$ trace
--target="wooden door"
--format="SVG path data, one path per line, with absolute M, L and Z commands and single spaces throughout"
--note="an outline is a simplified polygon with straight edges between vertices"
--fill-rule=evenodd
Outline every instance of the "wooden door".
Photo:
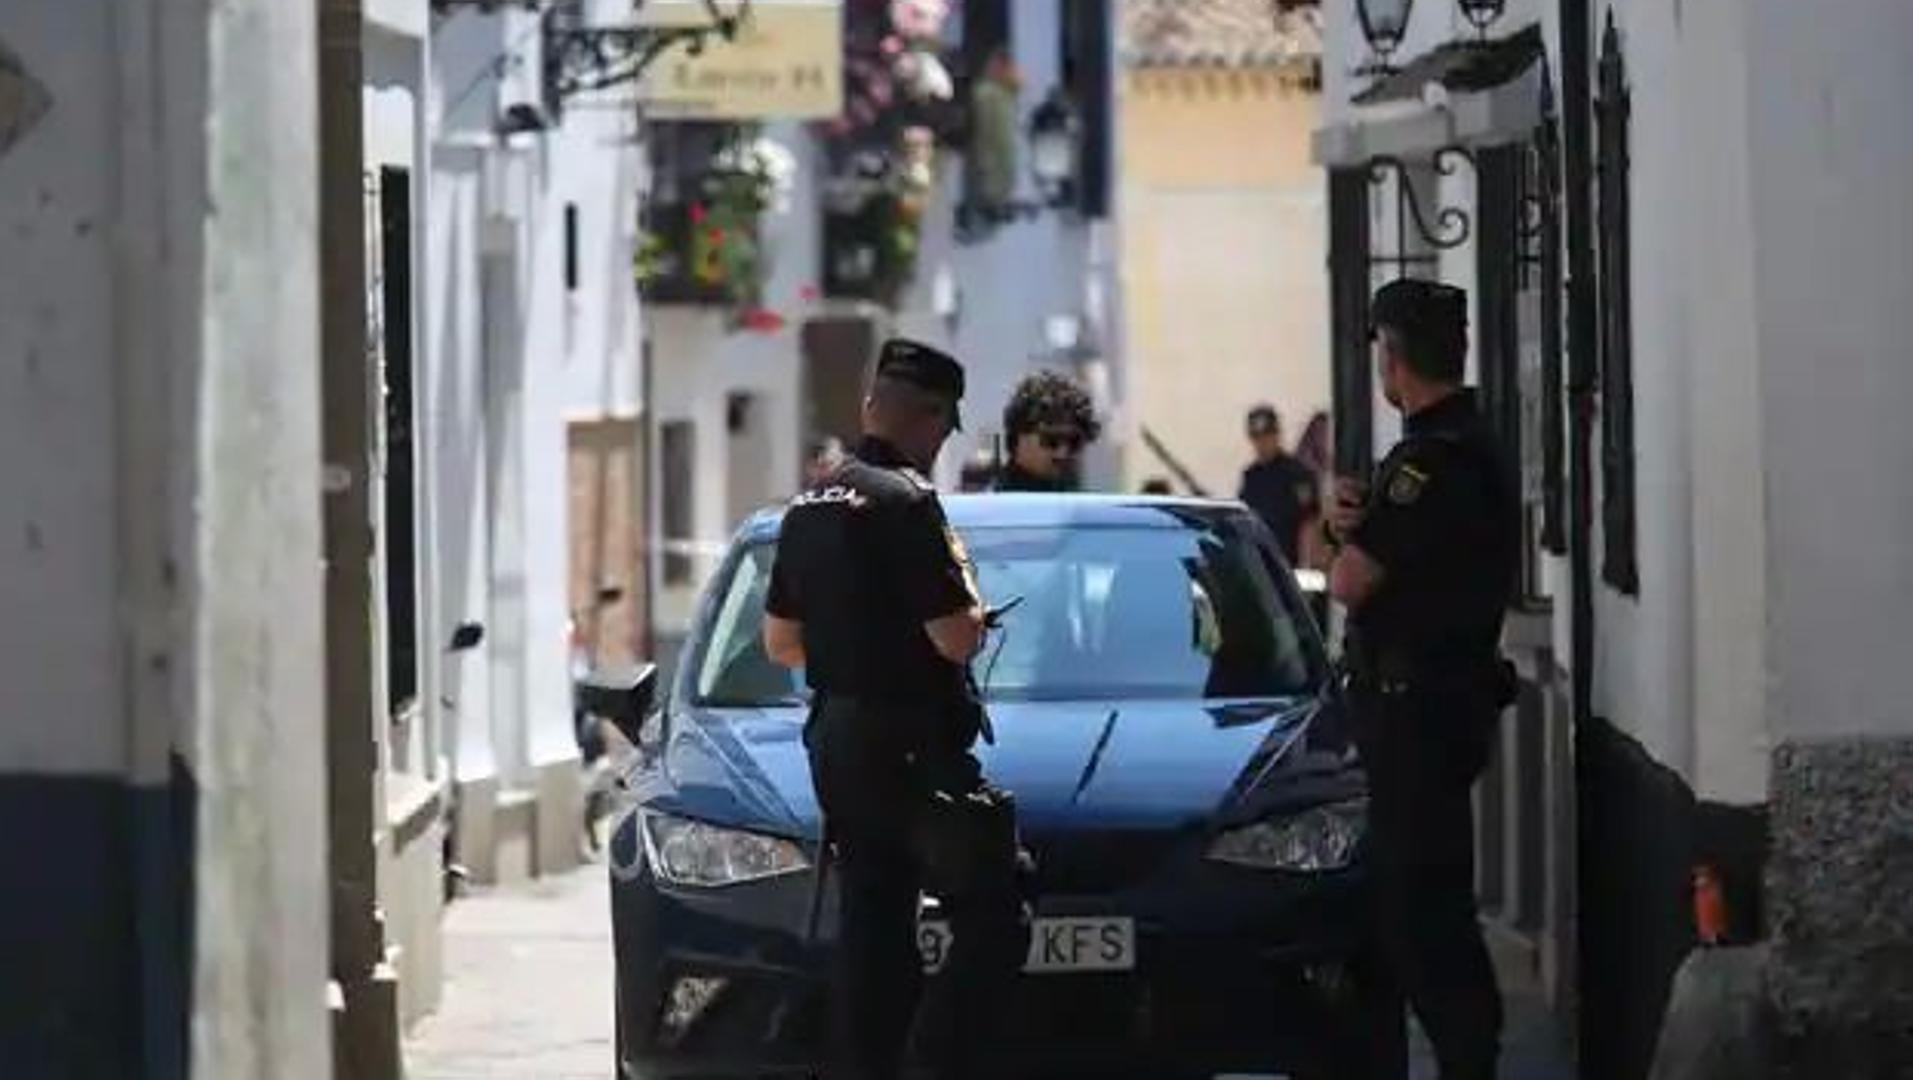
M 634 418 L 574 422 L 569 425 L 569 608 L 577 641 L 597 665 L 624 666 L 646 656 L 649 650 L 642 624 L 644 576 L 642 562 L 643 514 L 639 500 L 641 476 L 639 471 L 640 425 Z M 616 600 L 608 599 L 610 589 L 618 593 Z

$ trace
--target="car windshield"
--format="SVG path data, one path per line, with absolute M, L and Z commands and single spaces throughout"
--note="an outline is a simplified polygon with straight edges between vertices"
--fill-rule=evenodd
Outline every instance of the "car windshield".
M 1245 536 L 1194 518 L 1182 527 L 1101 527 L 983 528 L 962 530 L 988 604 L 1001 605 L 1020 598 L 974 662 L 976 677 L 991 701 L 1281 697 L 1310 691 L 1320 670 L 1319 651 L 1293 590 L 1277 586 L 1278 567 Z M 740 552 L 723 587 L 696 670 L 695 693 L 700 703 L 716 706 L 763 706 L 798 703 L 804 694 L 801 676 L 770 663 L 759 641 L 773 545 L 759 542 Z

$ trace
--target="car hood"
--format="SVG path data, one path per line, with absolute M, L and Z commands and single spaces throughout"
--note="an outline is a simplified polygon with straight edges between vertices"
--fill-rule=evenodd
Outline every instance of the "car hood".
M 1290 697 L 1221 703 L 1148 701 L 997 703 L 990 707 L 997 742 L 976 748 L 988 778 L 1016 795 L 1020 822 L 1032 832 L 1076 828 L 1154 829 L 1251 819 L 1288 805 L 1313 803 L 1358 792 L 1362 781 L 1341 709 L 1331 698 Z M 818 812 L 802 735 L 803 711 L 797 708 L 695 709 L 678 714 L 661 754 L 631 774 L 631 786 L 641 804 L 752 830 L 814 838 L 818 830 Z

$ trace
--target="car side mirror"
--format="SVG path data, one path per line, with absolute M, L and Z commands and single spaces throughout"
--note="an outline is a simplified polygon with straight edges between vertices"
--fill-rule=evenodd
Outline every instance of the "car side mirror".
M 657 667 L 653 664 L 646 664 L 637 668 L 619 672 L 595 672 L 576 681 L 576 707 L 582 712 L 607 719 L 635 746 L 641 743 L 640 732 L 655 703 L 658 679 Z
M 468 622 L 457 627 L 449 647 L 450 652 L 461 652 L 476 648 L 484 639 L 484 630 L 483 625 L 475 622 Z

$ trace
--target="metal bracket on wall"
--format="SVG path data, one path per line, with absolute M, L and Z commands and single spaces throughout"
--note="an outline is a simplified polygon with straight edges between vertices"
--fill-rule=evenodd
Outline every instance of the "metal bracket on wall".
M 590 27 L 576 26 L 555 7 L 546 13 L 543 40 L 543 66 L 547 106 L 555 110 L 571 95 L 602 90 L 640 79 L 653 62 L 674 46 L 684 45 L 689 56 L 700 55 L 713 35 L 730 42 L 749 13 L 751 0 L 744 0 L 733 13 L 725 14 L 717 0 L 703 0 L 708 19 L 694 25 Z
M 1387 265 L 1399 268 L 1437 263 L 1441 252 L 1456 249 L 1468 243 L 1473 234 L 1473 219 L 1468 211 L 1458 206 L 1436 206 L 1432 221 L 1416 192 L 1409 162 L 1398 156 L 1382 155 L 1370 159 L 1368 165 L 1370 184 L 1377 188 L 1386 187 L 1392 177 L 1396 200 L 1396 243 L 1393 252 L 1370 251 L 1370 265 Z M 1445 178 L 1456 175 L 1464 164 L 1473 172 L 1476 165 L 1474 155 L 1464 147 L 1450 146 L 1435 151 L 1430 162 L 1435 176 Z M 1411 250 L 1410 231 L 1412 227 L 1415 247 Z

